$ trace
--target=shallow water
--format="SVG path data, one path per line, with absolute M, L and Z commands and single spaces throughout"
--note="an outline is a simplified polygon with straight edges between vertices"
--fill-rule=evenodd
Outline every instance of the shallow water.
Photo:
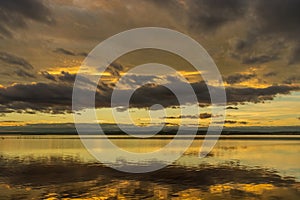
M 182 156 L 171 165 L 158 171 L 142 174 L 132 174 L 116 171 L 100 163 L 90 155 L 76 136 L 51 136 L 3 136 L 0 140 L 0 199 L 141 199 L 300 199 L 300 163 L 299 159 L 300 151 L 300 140 L 283 138 L 272 139 L 268 138 L 254 139 L 242 136 L 236 136 L 230 139 L 219 140 L 211 153 L 205 158 L 199 159 L 199 149 L 203 140 L 199 137 Z M 137 140 L 120 137 L 116 137 L 111 141 L 119 147 L 132 152 L 151 152 L 161 148 L 170 142 L 170 138 L 163 138 Z

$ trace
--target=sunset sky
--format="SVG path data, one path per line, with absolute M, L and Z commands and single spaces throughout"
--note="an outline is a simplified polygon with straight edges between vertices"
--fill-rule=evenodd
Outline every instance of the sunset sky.
M 227 102 L 225 126 L 297 126 L 300 122 L 300 11 L 300 1 L 289 0 L 285 1 L 277 0 L 272 1 L 264 0 L 245 1 L 241 0 L 171 0 L 167 1 L 153 0 L 99 0 L 7 0 L 0 3 L 0 126 L 53 123 L 73 123 L 73 116 L 71 110 L 73 85 L 76 73 L 84 59 L 94 47 L 107 38 L 125 30 L 142 27 L 160 27 L 169 28 L 185 34 L 196 40 L 204 47 L 214 60 L 219 69 L 226 87 Z M 176 125 L 180 116 L 191 125 L 197 125 L 200 118 L 200 126 L 207 126 L 212 117 L 206 88 L 199 73 L 191 65 L 181 58 L 171 53 L 149 49 L 129 53 L 122 56 L 111 64 L 100 80 L 98 93 L 105 97 L 109 97 L 114 85 L 124 73 L 135 66 L 146 63 L 161 63 L 174 68 L 190 82 L 197 94 L 201 112 L 196 116 L 181 116 L 172 96 L 165 97 L 170 94 L 158 86 L 160 82 L 171 84 L 176 81 L 171 73 L 160 76 L 148 76 L 142 77 L 131 74 L 131 80 L 122 83 L 125 89 L 136 84 L 146 84 L 138 92 L 147 98 L 134 98 L 130 111 L 135 122 L 141 125 L 149 123 L 147 108 L 156 103 L 162 103 L 166 108 L 168 117 L 154 119 L 155 123 L 165 122 L 171 125 Z M 110 106 L 105 102 L 97 104 L 98 123 L 114 123 Z M 117 110 L 122 116 L 122 108 L 113 108 Z M 193 104 L 186 109 L 193 109 Z M 92 123 L 87 119 L 86 123 Z

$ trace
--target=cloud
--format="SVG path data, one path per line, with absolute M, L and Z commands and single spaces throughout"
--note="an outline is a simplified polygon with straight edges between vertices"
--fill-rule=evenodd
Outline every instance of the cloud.
M 199 115 L 200 119 L 202 119 L 211 118 L 212 116 L 212 114 L 210 113 L 202 113 Z
M 41 23 L 50 24 L 54 22 L 51 13 L 50 9 L 45 5 L 43 0 L 10 0 L 8 1 L 4 0 L 0 0 L 0 34 L 4 37 L 13 37 L 13 30 L 17 28 L 23 28 L 27 27 L 27 20 L 31 20 L 36 21 Z
M 275 60 L 279 59 L 278 58 L 278 56 L 274 55 L 262 55 L 260 56 L 256 56 L 244 57 L 242 61 L 243 64 L 261 64 Z
M 244 121 L 240 121 L 230 120 L 225 120 L 224 123 L 227 124 L 238 124 L 236 123 L 240 124 L 244 124 L 244 125 L 248 123 L 249 122 Z
M 88 53 L 84 52 L 80 52 L 82 53 L 77 53 L 78 56 L 87 57 L 88 55 Z
M 233 74 L 235 75 L 231 75 L 225 78 L 225 81 L 229 84 L 234 84 L 239 83 L 245 81 L 246 81 L 255 77 L 256 77 L 256 74 Z
M 292 91 L 300 89 L 300 88 L 295 86 L 277 85 L 264 88 L 254 88 L 248 87 L 242 88 L 228 87 L 226 88 L 227 102 L 229 104 L 237 104 L 249 102 L 252 103 L 256 103 L 263 102 L 269 100 L 273 100 L 277 94 L 288 94 Z M 165 87 L 153 84 L 149 84 L 139 88 L 133 95 L 131 99 L 131 103 L 133 107 L 149 107 L 154 104 L 159 103 L 165 107 L 177 106 L 178 102 L 173 93 Z M 204 104 L 210 104 L 210 96 L 206 85 L 203 81 L 191 84 L 197 96 L 199 103 Z M 218 93 L 219 88 L 214 87 L 210 86 L 213 92 Z M 183 90 L 182 96 L 188 96 L 192 94 L 184 94 Z
M 25 71 L 26 70 L 21 69 L 17 69 L 15 72 L 19 77 L 28 78 L 35 78 L 35 75 Z
M 120 77 L 120 73 L 123 69 L 124 71 L 124 68 L 121 64 L 114 62 L 110 64 L 106 70 L 108 72 L 113 76 L 116 77 Z
M 299 23 L 300 19 L 300 13 L 298 8 L 300 7 L 300 1 L 294 0 L 287 0 L 283 1 L 279 0 L 274 0 L 271 2 L 267 0 L 263 0 L 261 1 L 257 1 L 255 5 L 255 13 L 257 18 L 257 22 L 259 22 L 258 27 L 262 33 L 274 34 L 279 34 L 284 36 L 288 38 L 292 37 L 298 40 L 300 31 Z
M 61 85 L 62 84 L 66 84 L 73 85 L 76 78 L 77 78 L 78 81 L 83 83 L 85 84 L 89 84 L 93 86 L 96 84 L 87 78 L 83 76 L 74 74 L 70 74 L 69 72 L 61 71 L 61 73 L 57 75 L 53 75 L 46 71 L 42 71 L 41 74 L 43 77 L 49 80 L 55 81 L 59 81 Z M 99 87 L 104 84 L 100 82 L 98 86 Z
M 236 124 L 238 122 L 234 120 L 225 120 L 224 123 L 227 124 Z
M 229 0 L 225 2 L 221 0 L 212 0 L 214 1 L 206 0 L 196 0 L 198 1 L 190 0 L 185 1 L 177 0 L 160 1 L 158 0 L 151 0 L 150 2 L 154 3 L 158 8 L 164 8 L 164 12 L 169 13 L 179 23 L 187 23 L 188 28 L 194 30 L 208 31 L 212 31 L 217 29 L 228 23 L 233 22 L 243 17 L 247 11 L 248 7 L 248 2 L 244 0 Z M 182 22 L 182 19 L 184 19 L 187 18 L 187 22 Z
M 13 110 L 17 112 L 37 111 L 49 113 L 53 113 L 70 112 L 71 107 L 72 87 L 67 85 L 50 84 L 42 83 L 38 83 L 34 84 L 17 84 L 4 88 L 0 88 L 0 103 L 4 111 L 8 111 Z
M 156 83 L 159 81 L 161 82 L 163 78 L 164 81 L 168 81 L 168 75 L 167 77 L 163 77 L 152 75 L 142 75 L 130 74 L 126 74 L 126 78 L 124 78 L 119 82 L 120 86 L 120 87 L 125 88 L 135 88 L 140 86 L 143 85 L 151 83 Z
M 298 45 L 298 46 L 294 48 L 291 55 L 289 59 L 289 64 L 293 64 L 300 63 L 300 45 L 299 47 L 300 41 Z
M 184 115 L 172 116 L 164 117 L 164 119 L 205 119 L 213 117 L 220 117 L 218 116 L 214 116 L 210 113 L 201 113 L 198 115 Z
M 88 56 L 88 53 L 83 52 L 81 53 L 76 53 L 72 51 L 64 49 L 65 48 L 58 48 L 53 51 L 53 52 L 69 56 L 81 56 L 85 57 Z
M 249 102 L 256 103 L 263 102 L 269 100 L 273 100 L 276 95 L 281 94 L 288 94 L 292 91 L 296 91 L 300 90 L 300 88 L 296 86 L 276 85 L 275 85 L 263 88 L 238 88 L 230 87 L 226 88 L 227 100 L 228 103 L 232 104 L 236 104 L 245 102 Z
M 12 37 L 12 33 L 8 30 L 6 30 L 8 29 L 0 25 L 0 34 L 1 32 L 0 38 L 2 39 L 7 38 L 11 38 Z
M 57 75 L 57 80 L 60 81 L 60 84 L 67 84 L 72 86 L 72 88 L 76 78 L 77 82 L 81 85 L 88 86 L 96 86 L 98 92 L 112 92 L 112 86 L 107 84 L 102 81 L 98 82 L 98 84 L 95 83 L 86 77 L 84 76 L 74 74 L 70 74 L 69 72 L 62 71 L 60 75 Z
M 206 0 L 193 1 L 189 0 L 185 1 L 174 0 L 166 1 L 131 1 L 134 3 L 126 3 L 126 9 L 118 2 L 104 5 L 109 7 L 94 9 L 83 9 L 68 2 L 27 0 L 0 1 L 1 18 L 0 33 L 8 35 L 17 27 L 24 28 L 32 23 L 28 21 L 34 21 L 43 23 L 28 29 L 28 33 L 22 42 L 28 42 L 27 38 L 39 36 L 46 33 L 42 38 L 47 39 L 47 43 L 35 42 L 44 45 L 50 45 L 56 53 L 67 55 L 71 59 L 75 56 L 86 56 L 79 48 L 89 49 L 100 40 L 120 31 L 139 26 L 152 25 L 160 25 L 173 28 L 184 33 L 187 33 L 200 42 L 204 41 L 205 47 L 210 52 L 218 64 L 223 65 L 222 58 L 226 55 L 221 55 L 214 51 L 217 43 L 218 49 L 227 50 L 226 42 L 233 38 L 238 41 L 233 46 L 234 50 L 240 61 L 238 68 L 242 62 L 247 65 L 266 64 L 264 71 L 257 71 L 257 77 L 261 76 L 260 72 L 267 77 L 272 76 L 265 81 L 277 81 L 277 76 L 288 77 L 284 83 L 291 84 L 298 80 L 290 75 L 296 72 L 287 69 L 284 75 L 272 65 L 273 74 L 269 72 L 267 64 L 272 61 L 285 60 L 291 63 L 299 63 L 299 54 L 297 48 L 290 48 L 290 40 L 296 47 L 299 43 L 294 42 L 300 34 L 298 11 L 295 11 L 299 3 L 290 0 L 269 2 L 265 0 L 259 1 L 246 1 L 230 0 L 225 2 L 221 0 L 205 1 Z M 236 104 L 248 102 L 262 102 L 266 100 L 271 100 L 278 94 L 286 94 L 299 88 L 290 86 L 276 85 L 265 88 L 253 88 L 249 87 L 241 88 L 227 87 L 228 104 Z M 166 88 L 154 84 L 145 86 L 136 91 L 132 99 L 132 106 L 139 107 L 147 107 L 161 102 L 166 106 L 175 107 L 178 103 L 173 93 Z M 75 81 L 75 75 L 65 72 L 58 75 L 49 74 L 41 69 L 43 77 L 56 82 L 47 83 L 51 87 L 56 84 L 65 87 L 70 86 Z M 255 78 L 256 74 L 232 74 L 238 70 L 229 63 L 225 71 L 220 65 L 220 71 L 228 72 L 229 76 L 224 78 L 229 85 Z M 28 69 L 33 67 L 28 61 L 8 53 L 0 53 L 0 60 L 8 64 Z M 192 83 L 198 97 L 199 104 L 208 105 L 210 100 L 207 88 L 202 82 Z M 99 100 L 97 107 L 109 105 L 109 99 L 113 84 L 101 83 L 98 87 L 98 91 L 104 98 L 104 103 Z M 284 44 L 292 51 L 291 55 L 285 55 L 285 48 L 283 53 L 277 52 L 270 52 L 277 43 L 277 38 L 285 37 Z M 123 66 L 114 62 L 108 70 L 113 77 L 120 77 L 120 73 L 124 70 Z M 15 73 L 22 77 L 30 77 L 30 72 L 23 70 L 23 71 L 13 69 Z M 50 54 L 55 58 L 49 57 L 49 61 L 38 65 L 45 66 L 52 66 L 51 60 L 56 60 L 57 55 Z M 51 26 L 46 26 L 42 24 L 50 24 L 54 17 L 58 20 L 57 27 Z M 212 31 L 217 29 L 216 36 L 221 34 L 222 38 L 212 36 L 203 31 Z M 124 18 L 128 19 L 126 24 L 116 20 Z M 137 86 L 140 82 L 137 77 L 132 77 Z M 36 58 L 29 61 L 37 67 Z M 29 100 L 20 98 L 20 102 L 25 102 L 30 104 Z M 41 33 L 36 31 L 45 27 L 45 31 Z M 151 14 L 150 20 L 142 15 Z M 89 82 L 81 77 L 83 84 Z M 158 13 L 151 12 L 153 8 L 157 9 Z M 38 60 L 43 62 L 48 55 Z M 25 87 L 34 87 L 31 83 Z M 149 12 L 139 12 L 144 9 Z M 265 43 L 272 43 L 266 47 Z M 4 87 L 3 94 L 7 92 Z M 74 38 L 79 42 L 74 43 Z M 39 47 L 34 51 L 40 51 Z M 213 88 L 216 92 L 219 88 Z M 40 6 L 45 8 L 36 9 Z M 56 103 L 50 106 L 55 107 Z M 24 51 L 28 50 L 24 46 Z M 26 107 L 25 103 L 21 104 Z M 102 4 L 98 2 L 94 4 Z
M 237 107 L 229 106 L 227 107 L 226 108 L 226 109 L 231 110 L 238 110 L 240 108 Z
M 192 115 L 180 115 L 176 116 L 172 116 L 164 117 L 164 119 L 198 119 L 199 117 L 200 116 Z
M 277 73 L 275 72 L 269 72 L 262 75 L 265 77 L 271 77 L 277 75 Z
M 241 30 L 230 30 L 229 26 L 228 31 L 233 31 L 236 33 L 243 32 L 245 36 L 238 34 L 232 39 L 238 40 L 233 46 L 233 52 L 229 52 L 233 58 L 240 59 L 241 63 L 249 65 L 258 64 L 262 64 L 277 60 L 284 62 L 288 61 L 289 62 L 284 64 L 292 64 L 299 63 L 299 53 L 298 48 L 300 40 L 299 38 L 300 32 L 299 22 L 300 20 L 300 15 L 297 8 L 300 6 L 300 2 L 296 0 L 289 0 L 283 1 L 279 0 L 275 0 L 271 2 L 267 0 L 259 0 L 255 1 L 249 1 L 244 5 L 248 8 L 245 9 L 244 18 L 237 18 L 242 21 L 243 25 L 239 26 L 238 23 L 236 27 Z M 290 47 L 293 47 L 294 47 L 290 53 Z M 283 67 L 281 66 L 271 66 L 274 67 Z
M 53 51 L 53 52 L 62 54 L 67 55 L 73 56 L 77 55 L 73 52 L 62 48 L 58 48 Z
M 0 102 L 2 113 L 5 113 L 13 111 L 20 112 L 28 112 L 37 111 L 56 114 L 58 113 L 71 112 L 71 107 L 73 87 L 74 75 L 65 72 L 59 75 L 58 82 L 25 84 L 15 84 L 8 87 L 4 87 L 0 88 Z M 294 90 L 299 90 L 299 87 L 282 85 L 280 86 L 272 86 L 265 88 L 236 88 L 230 87 L 226 88 L 227 98 L 228 104 L 236 104 L 248 102 L 256 103 L 271 100 L 278 94 L 287 94 Z M 153 105 L 158 103 L 165 107 L 171 107 L 179 105 L 178 101 L 174 94 L 167 88 L 163 86 L 152 84 L 148 84 L 137 89 L 131 98 L 130 107 L 141 108 L 151 107 Z M 96 95 L 95 104 L 97 108 L 110 107 L 111 105 L 110 99 L 113 89 L 110 85 L 102 84 L 100 82 Z M 206 86 L 204 82 L 192 83 L 192 85 L 198 98 L 198 102 L 204 104 L 210 105 L 210 97 Z M 77 110 L 90 106 L 85 104 L 85 97 L 94 92 L 88 89 L 80 88 L 81 98 L 77 100 L 83 104 Z M 84 78 L 79 77 L 79 81 L 84 85 L 89 85 L 94 83 Z M 118 99 L 118 107 L 126 105 L 126 102 L 123 102 L 122 99 Z M 208 113 L 201 113 L 199 117 L 202 118 L 206 118 L 211 115 Z M 219 88 L 211 87 L 214 92 L 218 92 Z M 184 97 L 192 94 L 182 94 Z M 126 89 L 119 92 L 127 92 Z
M 56 80 L 55 76 L 54 76 L 50 74 L 46 71 L 42 71 L 41 74 L 44 78 L 54 81 L 56 81 Z
M 60 75 L 58 77 L 59 80 L 63 82 L 67 82 L 74 83 L 76 76 L 76 74 L 71 74 L 68 72 L 62 71 Z
M 225 24 L 236 20 L 244 16 L 247 9 L 247 1 L 239 0 L 231 0 L 227 1 L 217 0 L 212 1 L 208 0 L 199 0 L 197 1 L 187 1 L 189 7 L 188 12 L 190 22 L 190 26 L 194 27 L 198 27 L 205 31 L 208 30 L 212 30 L 220 27 Z
M 300 75 L 294 75 L 287 78 L 287 79 L 282 82 L 286 84 L 300 83 Z
M 26 69 L 33 69 L 33 66 L 26 60 L 20 57 L 16 56 L 15 55 L 4 52 L 0 52 L 0 60 L 8 64 L 10 64 L 20 66 Z

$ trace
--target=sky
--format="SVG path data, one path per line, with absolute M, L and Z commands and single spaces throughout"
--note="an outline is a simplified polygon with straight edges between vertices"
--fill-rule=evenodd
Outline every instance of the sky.
M 226 88 L 227 101 L 225 126 L 298 126 L 300 121 L 300 25 L 299 1 L 293 0 L 256 0 L 252 1 L 240 0 L 168 0 L 164 1 L 156 0 L 96 0 L 0 0 L 0 126 L 20 126 L 28 124 L 73 123 L 72 104 L 72 94 L 75 77 L 82 63 L 92 49 L 109 37 L 126 30 L 143 27 L 159 27 L 168 28 L 186 34 L 201 44 L 213 59 L 218 67 Z M 96 92 L 97 123 L 115 123 L 112 113 L 113 108 L 122 116 L 126 109 L 122 106 L 111 108 L 110 98 L 115 85 L 126 72 L 138 65 L 157 62 L 172 67 L 188 80 L 198 97 L 198 105 L 186 105 L 183 109 L 192 110 L 196 107 L 201 110 L 195 115 L 181 115 L 176 96 L 159 84 L 174 84 L 181 81 L 172 74 L 162 74 L 157 76 L 129 74 L 129 78 L 121 83 L 121 89 L 125 91 L 130 87 L 141 86 L 132 97 L 129 111 L 134 122 L 139 125 L 149 125 L 149 108 L 154 104 L 160 104 L 165 107 L 166 116 L 160 117 L 157 113 L 161 110 L 153 110 L 154 115 L 152 123 L 157 124 L 177 125 L 183 121 L 192 126 L 208 126 L 212 117 L 210 101 L 207 89 L 201 75 L 185 60 L 174 54 L 158 50 L 148 49 L 131 52 L 122 56 L 109 65 L 108 69 L 103 73 Z M 91 112 L 91 108 L 81 108 L 86 112 Z M 82 79 L 83 84 L 88 84 L 88 80 Z M 95 123 L 86 119 L 85 123 Z M 125 124 L 130 122 L 120 120 Z

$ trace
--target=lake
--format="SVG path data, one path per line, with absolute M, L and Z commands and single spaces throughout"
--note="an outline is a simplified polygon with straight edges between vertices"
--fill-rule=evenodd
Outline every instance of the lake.
M 125 199 L 296 199 L 300 199 L 300 138 L 296 136 L 291 137 L 285 136 L 236 136 L 224 137 L 218 141 L 213 150 L 207 157 L 199 159 L 199 148 L 203 141 L 203 137 L 198 137 L 181 157 L 172 164 L 154 172 L 135 174 L 121 172 L 110 168 L 93 158 L 85 148 L 77 136 L 43 135 L 36 135 L 16 136 L 2 135 L 0 139 L 0 199 Z M 121 148 L 135 153 L 156 151 L 170 142 L 171 137 L 161 137 L 140 140 L 127 138 L 123 136 L 115 136 L 110 140 Z M 96 140 L 103 140 L 103 138 L 90 138 Z

